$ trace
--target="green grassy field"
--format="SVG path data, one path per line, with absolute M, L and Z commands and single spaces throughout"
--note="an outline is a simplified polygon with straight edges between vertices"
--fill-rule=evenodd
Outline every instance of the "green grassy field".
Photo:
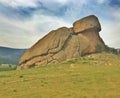
M 1 71 L 0 74 L 0 98 L 120 98 L 120 56 L 115 55 L 111 54 L 104 53 L 100 54 L 95 54 L 88 56 L 83 57 L 77 60 L 68 61 L 60 64 L 55 65 L 51 65 L 38 68 L 34 68 L 25 70 L 17 71 L 18 70 L 8 71 Z
M 4 66 L 0 65 L 0 72 L 3 71 L 8 71 L 15 70 L 17 67 L 17 65 Z

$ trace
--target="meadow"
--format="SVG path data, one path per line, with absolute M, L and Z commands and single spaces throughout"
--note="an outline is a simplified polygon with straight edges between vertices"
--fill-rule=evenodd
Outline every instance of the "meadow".
M 120 56 L 109 53 L 100 53 L 98 54 L 94 54 L 82 57 L 82 58 L 67 61 L 60 64 L 57 64 L 45 66 L 38 68 L 34 68 L 23 70 L 18 70 L 0 71 L 0 98 L 120 98 Z
M 7 71 L 16 70 L 17 66 L 18 65 L 8 64 L 0 64 L 0 72 L 3 71 Z

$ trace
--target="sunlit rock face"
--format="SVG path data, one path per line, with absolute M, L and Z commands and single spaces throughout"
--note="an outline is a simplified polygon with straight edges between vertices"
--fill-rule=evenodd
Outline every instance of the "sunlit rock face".
M 20 65 L 18 69 L 24 69 L 36 66 L 43 66 L 48 65 L 52 63 L 60 63 L 67 60 L 78 58 L 86 54 L 94 53 L 98 51 L 95 47 L 101 47 L 101 50 L 98 50 L 100 51 L 104 50 L 105 45 L 103 41 L 100 37 L 99 34 L 100 29 L 101 31 L 101 27 L 99 21 L 97 17 L 93 15 L 89 16 L 88 16 L 73 23 L 73 27 L 69 28 L 65 27 L 62 27 L 56 30 L 54 30 L 50 32 L 44 37 L 41 39 L 29 49 L 25 52 L 25 53 L 21 58 L 19 63 Z

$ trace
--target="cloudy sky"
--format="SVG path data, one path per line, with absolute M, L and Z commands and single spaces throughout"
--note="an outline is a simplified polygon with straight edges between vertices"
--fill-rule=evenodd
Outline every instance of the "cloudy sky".
M 58 28 L 59 27 L 64 26 L 71 27 L 73 22 L 81 18 L 92 14 L 96 15 L 99 19 L 102 27 L 102 31 L 100 33 L 101 36 L 105 42 L 108 46 L 116 48 L 120 48 L 120 0 L 0 0 L 0 46 L 3 46 L 17 48 L 28 48 L 30 47 L 37 41 L 45 35 L 50 31 Z

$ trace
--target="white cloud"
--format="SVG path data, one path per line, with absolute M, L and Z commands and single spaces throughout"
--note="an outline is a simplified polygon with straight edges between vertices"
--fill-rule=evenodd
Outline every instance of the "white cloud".
M 111 7 L 112 16 L 114 17 L 115 21 L 118 21 L 116 22 L 120 21 L 120 8 L 118 7 Z
M 83 13 L 82 13 L 86 4 L 89 3 L 90 0 L 79 0 L 73 1 L 75 0 L 69 0 L 66 5 L 67 5 L 68 8 L 66 9 L 65 13 L 64 18 L 66 18 L 66 20 L 73 22 L 83 17 L 84 16 Z
M 51 3 L 56 2 L 61 4 L 65 4 L 71 0 L 42 0 L 44 1 L 41 0 L 41 2 L 50 2 L 48 3 L 53 2 Z
M 76 3 L 80 3 L 79 4 L 90 0 L 74 0 L 76 1 L 72 0 L 39 0 L 44 3 L 44 2 L 47 3 L 56 3 L 54 2 L 61 4 L 69 4 L 70 2 L 78 4 Z
M 62 26 L 70 26 L 69 23 L 65 22 L 66 21 L 60 18 L 58 18 L 54 16 L 50 16 L 40 15 L 36 13 L 31 20 L 22 21 L 14 20 L 10 19 L 12 20 L 2 17 L 0 17 L 0 45 L 5 46 L 19 48 L 26 48 L 30 47 L 42 37 L 51 31 L 51 30 L 56 29 Z
M 26 7 L 36 7 L 37 5 L 36 6 L 36 1 L 39 1 L 37 0 L 0 0 L 0 3 L 13 7 L 25 6 Z
M 28 7 L 36 7 L 38 2 L 41 2 L 47 4 L 48 4 L 52 3 L 50 4 L 54 3 L 65 4 L 70 1 L 72 0 L 0 0 L 0 3 L 13 7 L 17 7 L 21 6 Z
M 120 48 L 120 21 L 119 23 L 120 19 L 120 8 L 116 7 L 118 8 L 114 7 L 110 7 L 112 8 L 110 9 L 112 13 L 112 15 L 111 13 L 112 19 L 107 20 L 106 18 L 106 20 L 102 20 L 103 24 L 102 22 L 103 26 L 102 29 L 103 27 L 103 38 L 105 39 L 106 43 L 107 44 L 112 47 Z
M 106 44 L 107 45 L 111 47 L 119 48 L 120 46 L 120 34 L 119 30 L 120 26 L 120 23 L 116 21 L 104 20 L 102 22 L 101 20 L 102 28 L 102 32 L 101 30 L 100 34 L 105 42 Z
M 99 5 L 92 5 L 92 2 L 96 2 L 97 1 L 89 0 L 0 0 L 0 3 L 2 3 L 12 7 L 18 7 L 22 6 L 27 7 L 36 7 L 37 5 L 36 1 L 40 1 L 44 4 L 45 8 L 49 9 L 50 11 L 57 12 L 62 7 L 67 7 L 64 13 L 66 14 L 62 16 L 60 12 L 60 14 L 57 18 L 57 16 L 50 16 L 51 14 L 51 12 L 46 12 L 46 10 L 43 10 L 45 14 L 42 14 L 41 9 L 32 13 L 32 17 L 23 21 L 21 20 L 8 19 L 4 17 L 0 16 L 0 45 L 12 47 L 21 48 L 27 48 L 31 46 L 38 40 L 49 32 L 54 29 L 56 29 L 62 26 L 71 26 L 74 21 L 85 16 L 86 15 L 93 14 L 97 15 L 100 19 L 101 24 L 102 26 L 102 30 L 100 33 L 100 34 L 107 45 L 111 46 L 112 47 L 120 47 L 120 40 L 119 35 L 120 37 L 119 29 L 120 25 L 119 20 L 120 22 L 120 8 L 109 8 L 109 6 L 104 6 L 103 2 L 104 3 L 108 2 L 110 0 L 97 0 L 98 4 Z M 113 17 L 113 19 L 110 19 L 110 17 Z M 101 9 L 101 5 L 102 7 L 102 12 Z M 107 17 L 110 16 L 109 18 Z
M 109 1 L 110 0 L 97 0 L 97 2 L 101 4 Z

